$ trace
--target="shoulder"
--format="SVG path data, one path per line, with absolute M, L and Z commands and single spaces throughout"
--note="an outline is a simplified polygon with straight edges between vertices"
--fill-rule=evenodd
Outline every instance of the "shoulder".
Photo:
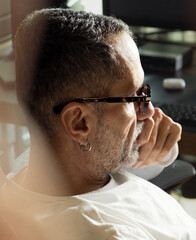
M 70 212 L 70 216 L 67 227 L 71 230 L 76 219 L 80 223 L 77 228 L 77 231 L 75 231 L 70 235 L 74 236 L 73 239 L 91 239 L 98 240 L 102 239 L 113 240 L 118 240 L 131 239 L 138 240 L 140 239 L 151 240 L 155 239 L 146 231 L 134 220 L 126 217 L 126 216 L 110 206 L 108 206 L 90 201 L 86 201 L 76 208 L 72 208 L 72 211 Z

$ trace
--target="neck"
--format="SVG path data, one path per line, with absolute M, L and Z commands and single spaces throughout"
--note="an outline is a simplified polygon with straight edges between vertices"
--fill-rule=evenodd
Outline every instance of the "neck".
M 53 148 L 49 143 L 44 140 L 38 142 L 36 137 L 36 143 L 32 140 L 29 163 L 22 185 L 29 190 L 43 194 L 55 196 L 69 196 L 81 194 L 93 191 L 98 189 L 104 186 L 108 181 L 108 176 L 106 175 L 101 178 L 95 178 L 94 176 L 85 166 L 85 161 L 79 156 L 80 152 L 78 153 L 73 149 L 67 152 L 58 151 L 58 149 L 54 151 L 55 147 Z M 82 165 L 77 164 L 79 163 Z

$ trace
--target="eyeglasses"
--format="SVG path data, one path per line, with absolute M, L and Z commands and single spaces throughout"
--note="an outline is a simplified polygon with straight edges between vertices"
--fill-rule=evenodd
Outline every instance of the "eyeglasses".
M 148 105 L 151 99 L 151 89 L 149 85 L 147 84 L 143 84 L 136 92 L 137 96 L 131 97 L 115 97 L 97 98 L 87 98 L 75 99 L 59 105 L 55 106 L 53 110 L 55 114 L 60 114 L 63 108 L 68 104 L 72 102 L 86 103 L 93 102 L 98 102 L 117 103 L 124 103 L 137 102 L 139 105 L 139 109 L 141 114 L 146 114 L 148 107 Z

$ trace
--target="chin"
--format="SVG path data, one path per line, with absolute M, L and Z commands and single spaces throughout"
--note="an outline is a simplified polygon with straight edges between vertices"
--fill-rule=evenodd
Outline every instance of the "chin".
M 127 168 L 133 166 L 137 161 L 139 157 L 139 148 L 135 140 L 134 138 L 134 140 L 129 146 L 125 145 L 124 149 L 121 155 L 120 162 L 122 168 Z
M 138 147 L 136 146 L 135 146 L 119 159 L 118 164 L 115 168 L 113 165 L 112 171 L 111 169 L 110 173 L 115 173 L 121 169 L 128 168 L 129 168 L 134 165 L 137 161 L 139 157 Z
M 139 147 L 136 140 L 139 135 L 142 131 L 144 122 L 139 122 L 141 123 L 138 123 L 134 134 L 132 138 L 132 141 L 126 144 L 125 145 L 123 152 L 121 156 L 120 164 L 121 162 L 121 168 L 129 168 L 135 164 L 138 160 L 139 156 Z

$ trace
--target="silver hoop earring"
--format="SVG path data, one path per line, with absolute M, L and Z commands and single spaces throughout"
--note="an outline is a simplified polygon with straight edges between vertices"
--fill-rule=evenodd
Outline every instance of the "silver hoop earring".
M 88 141 L 86 145 L 79 144 L 80 148 L 82 152 L 90 152 L 92 148 L 91 144 L 90 144 Z

